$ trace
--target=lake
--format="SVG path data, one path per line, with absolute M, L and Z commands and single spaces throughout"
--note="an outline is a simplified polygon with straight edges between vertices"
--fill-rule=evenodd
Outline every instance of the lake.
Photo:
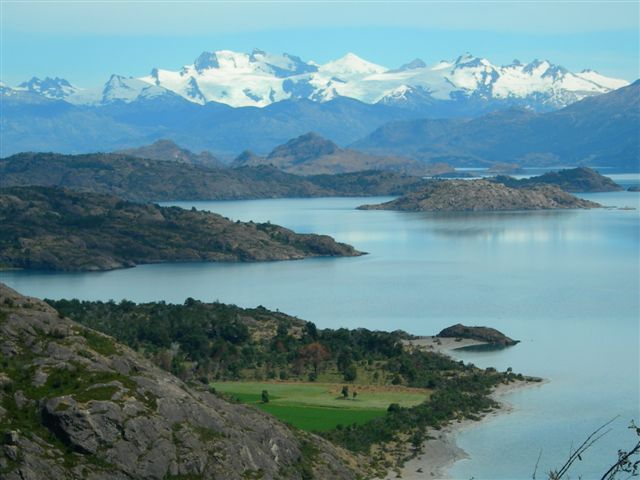
M 492 366 L 550 379 L 544 386 L 519 391 L 504 398 L 515 407 L 514 412 L 469 428 L 458 435 L 459 444 L 471 457 L 456 463 L 449 472 L 454 478 L 529 479 L 541 450 L 539 475 L 562 463 L 571 448 L 602 423 L 618 415 L 611 432 L 595 445 L 576 466 L 571 478 L 592 478 L 616 460 L 617 449 L 629 446 L 635 437 L 625 427 L 632 418 L 640 420 L 639 366 L 640 216 L 638 210 L 612 209 L 506 213 L 436 214 L 354 210 L 360 204 L 384 201 L 390 198 L 321 198 L 215 202 L 174 202 L 170 204 L 214 211 L 233 219 L 273 222 L 301 232 L 326 233 L 369 254 L 358 258 L 327 258 L 298 261 L 245 264 L 163 264 L 99 273 L 2 272 L 1 280 L 21 292 L 38 297 L 182 302 L 188 297 L 276 309 L 316 322 L 319 327 L 362 327 L 389 330 L 402 329 L 418 335 L 429 335 L 455 323 L 491 326 L 522 342 L 506 350 L 456 353 L 457 357 L 483 367 Z M 580 195 L 608 206 L 640 208 L 640 194 L 627 192 Z M 638 174 L 616 179 L 626 185 L 638 182 Z

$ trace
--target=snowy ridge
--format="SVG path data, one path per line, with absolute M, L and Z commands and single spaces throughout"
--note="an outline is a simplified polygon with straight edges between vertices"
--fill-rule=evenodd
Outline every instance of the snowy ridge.
M 466 53 L 451 61 L 443 60 L 430 65 L 418 58 L 396 69 L 389 69 L 349 53 L 339 59 L 320 65 L 286 53 L 278 55 L 255 49 L 250 54 L 224 50 L 202 53 L 193 62 L 176 71 L 154 68 L 147 77 L 135 78 L 113 75 L 101 89 L 81 89 L 60 78 L 31 79 L 15 89 L 30 92 L 54 99 L 62 99 L 71 103 L 97 105 L 120 101 L 125 103 L 172 94 L 198 104 L 215 102 L 237 107 L 264 107 L 286 99 L 306 99 L 323 103 L 338 97 L 350 97 L 370 104 L 379 103 L 401 106 L 467 99 L 477 99 L 489 101 L 517 100 L 519 105 L 536 109 L 562 107 L 588 96 L 601 94 L 630 84 L 625 80 L 607 77 L 591 70 L 573 73 L 546 60 L 537 60 L 524 64 L 516 60 L 505 66 L 496 66 L 489 61 Z

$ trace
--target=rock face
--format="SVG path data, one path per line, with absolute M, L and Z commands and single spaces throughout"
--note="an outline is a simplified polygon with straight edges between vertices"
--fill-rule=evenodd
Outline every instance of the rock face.
M 487 327 L 473 326 L 465 326 L 461 324 L 457 324 L 444 329 L 436 336 L 447 338 L 460 338 L 476 340 L 488 343 L 488 344 L 506 346 L 512 346 L 520 342 L 518 340 L 514 340 L 506 336 L 502 333 L 495 329 Z
M 517 179 L 506 176 L 498 176 L 490 180 L 515 188 L 524 187 L 529 187 L 537 185 L 555 185 L 567 192 L 596 192 L 619 191 L 623 189 L 608 177 L 602 175 L 590 168 L 584 167 L 562 170 L 555 172 L 549 172 L 539 176 L 521 179 Z
M 404 196 L 392 201 L 376 205 L 362 205 L 358 209 L 369 210 L 436 211 L 508 211 L 583 208 L 598 208 L 599 204 L 589 201 L 580 199 L 566 192 L 555 186 L 547 185 L 536 186 L 529 188 L 511 188 L 499 183 L 483 180 L 435 180 L 427 183 L 424 189 Z
M 0 448 L 0 477 L 7 480 L 40 479 L 44 478 L 77 480 L 196 478 L 202 479 L 291 478 L 324 478 L 351 479 L 363 473 L 347 465 L 356 463 L 356 458 L 317 437 L 290 429 L 270 416 L 248 407 L 229 403 L 211 394 L 192 389 L 176 378 L 154 367 L 131 350 L 115 342 L 112 338 L 60 317 L 55 310 L 37 299 L 22 296 L 0 283 L 0 345 L 2 368 L 0 375 L 0 426 L 3 433 Z
M 362 254 L 350 246 L 336 242 L 330 236 L 307 234 L 300 234 L 276 225 L 235 222 L 213 213 L 147 204 L 143 205 L 127 202 L 112 196 L 77 192 L 49 187 L 16 187 L 0 190 L 0 220 L 6 232 L 0 239 L 0 266 L 16 268 L 62 270 L 105 270 L 133 266 L 138 264 L 178 261 L 260 261 L 299 259 L 318 256 L 356 256 Z

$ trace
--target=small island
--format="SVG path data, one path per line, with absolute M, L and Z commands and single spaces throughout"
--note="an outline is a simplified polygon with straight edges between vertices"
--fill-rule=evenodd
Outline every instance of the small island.
M 491 180 L 513 188 L 529 187 L 537 185 L 555 185 L 567 192 L 576 192 L 587 193 L 617 191 L 623 190 L 621 187 L 608 177 L 602 175 L 595 170 L 587 167 L 577 167 L 579 168 L 566 169 L 555 172 L 548 172 L 542 175 L 528 178 L 518 179 L 509 176 L 499 175 L 490 179 Z
M 0 190 L 0 222 L 5 233 L 0 238 L 0 268 L 70 271 L 95 271 L 129 267 L 141 264 L 171 262 L 235 262 L 289 260 L 323 256 L 357 256 L 363 254 L 351 246 L 337 242 L 327 235 L 298 234 L 286 228 L 268 223 L 235 222 L 214 213 L 148 204 L 132 203 L 110 195 L 83 193 L 52 187 L 14 187 Z
M 481 326 L 465 326 L 461 324 L 457 324 L 444 329 L 438 333 L 437 337 L 444 338 L 455 338 L 475 340 L 486 344 L 498 346 L 512 346 L 517 344 L 520 340 L 514 340 L 508 337 L 501 332 L 493 328 Z
M 395 200 L 375 205 L 362 205 L 357 209 L 366 210 L 384 210 L 450 212 L 492 211 L 546 210 L 555 209 L 579 209 L 598 208 L 602 206 L 594 202 L 578 198 L 552 185 L 540 185 L 524 188 L 514 188 L 488 180 L 433 180 L 426 183 L 424 188 L 419 191 L 407 194 Z

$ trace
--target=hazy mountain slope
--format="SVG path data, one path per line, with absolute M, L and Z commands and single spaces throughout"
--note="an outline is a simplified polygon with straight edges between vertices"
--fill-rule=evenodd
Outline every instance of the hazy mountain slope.
M 300 175 L 309 175 L 342 173 L 372 170 L 396 171 L 419 175 L 426 174 L 427 170 L 424 165 L 412 159 L 390 156 L 377 156 L 350 149 L 342 149 L 332 142 L 312 132 L 309 132 L 275 148 L 265 158 L 249 154 L 244 154 L 234 160 L 232 166 L 248 166 L 271 165 L 284 171 Z
M 352 479 L 359 475 L 354 457 L 318 437 L 290 429 L 270 416 L 251 408 L 229 403 L 211 394 L 193 389 L 166 372 L 159 369 L 114 339 L 61 317 L 57 311 L 38 299 L 22 296 L 0 282 L 0 349 L 2 353 L 0 425 L 4 433 L 3 446 L 0 450 L 0 475 L 7 480 L 50 478 L 93 480 L 187 478 L 215 479 L 280 478 L 288 479 L 313 478 Z
M 382 127 L 363 139 L 353 144 L 354 148 L 380 154 L 409 155 L 427 162 L 438 161 L 448 161 L 455 164 L 480 165 L 496 162 L 515 162 L 525 165 L 577 165 L 613 166 L 637 170 L 640 157 L 640 139 L 637 131 L 640 120 L 640 80 L 631 85 L 601 96 L 585 99 L 559 111 L 539 114 L 521 110 L 502 111 L 467 121 L 437 120 L 420 120 L 392 123 Z
M 187 149 L 179 147 L 176 143 L 169 140 L 162 139 L 148 145 L 116 151 L 115 153 L 146 159 L 166 161 L 173 161 L 195 165 L 200 165 L 213 168 L 220 168 L 224 166 L 217 158 L 207 151 L 203 151 L 197 154 Z

